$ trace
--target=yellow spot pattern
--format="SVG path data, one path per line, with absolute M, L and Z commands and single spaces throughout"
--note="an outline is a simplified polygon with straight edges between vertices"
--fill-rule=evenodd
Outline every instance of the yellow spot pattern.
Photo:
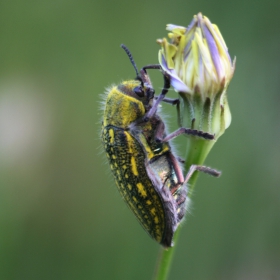
M 146 196 L 147 198 L 147 193 L 143 185 L 141 184 L 143 183 L 138 183 L 137 185 L 138 191 L 141 195 L 141 196 L 145 198 Z
M 129 132 L 124 130 L 122 131 L 111 128 L 104 128 L 104 142 L 107 154 L 111 164 L 111 169 L 113 170 L 118 187 L 123 197 L 142 225 L 149 233 L 154 238 L 159 242 L 162 240 L 165 227 L 165 214 L 159 197 L 154 189 L 150 178 L 143 171 L 145 167 L 143 159 L 143 150 L 139 150 L 139 140 L 135 139 Z M 142 145 L 143 145 L 150 156 L 152 157 L 153 153 L 145 139 L 142 139 L 144 143 L 140 140 Z M 120 143 L 120 139 L 125 139 L 127 140 Z M 119 137 L 123 134 L 122 138 Z
M 135 157 L 132 156 L 131 159 L 131 163 L 132 173 L 136 176 L 140 175 L 138 173 L 136 162 Z
M 113 129 L 109 129 L 110 143 L 111 144 L 115 143 L 114 142 L 114 133 Z

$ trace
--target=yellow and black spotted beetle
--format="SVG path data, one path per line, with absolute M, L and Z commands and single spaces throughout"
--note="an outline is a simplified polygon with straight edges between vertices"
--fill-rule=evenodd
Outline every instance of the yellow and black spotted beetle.
M 179 100 L 164 98 L 170 86 L 169 76 L 161 69 L 160 65 L 148 65 L 142 68 L 139 72 L 130 52 L 125 45 L 120 45 L 126 52 L 136 72 L 136 79 L 123 82 L 117 86 L 113 86 L 107 91 L 103 116 L 101 137 L 109 163 L 119 190 L 124 199 L 141 224 L 151 237 L 165 247 L 171 247 L 174 233 L 178 225 L 185 216 L 188 199 L 187 182 L 195 170 L 208 173 L 214 176 L 220 176 L 219 172 L 204 166 L 193 165 L 184 178 L 180 161 L 172 152 L 169 141 L 181 134 L 188 134 L 213 140 L 214 136 L 208 133 L 191 129 L 181 128 L 166 136 L 164 123 L 157 113 L 157 108 L 160 102 L 164 101 L 173 104 L 177 104 Z M 159 69 L 163 73 L 164 81 L 164 88 L 157 98 L 146 69 Z

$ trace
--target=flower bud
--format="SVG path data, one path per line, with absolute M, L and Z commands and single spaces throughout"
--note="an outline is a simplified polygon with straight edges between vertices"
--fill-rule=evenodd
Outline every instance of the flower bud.
M 180 126 L 189 127 L 214 134 L 216 139 L 223 134 L 226 128 L 230 125 L 231 117 L 226 95 L 227 88 L 233 76 L 235 64 L 230 58 L 227 47 L 217 26 L 211 23 L 208 18 L 200 14 L 196 15 L 188 28 L 171 24 L 167 24 L 167 30 L 171 32 L 168 35 L 170 42 L 165 38 L 156 41 L 163 47 L 159 52 L 159 61 L 164 71 L 169 74 L 171 80 L 171 84 L 175 91 L 179 92 L 181 104 L 180 113 Z

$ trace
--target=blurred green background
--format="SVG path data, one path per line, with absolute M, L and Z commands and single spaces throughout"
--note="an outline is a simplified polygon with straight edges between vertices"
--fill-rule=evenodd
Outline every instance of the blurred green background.
M 201 174 L 195 189 L 192 211 L 182 229 L 169 279 L 213 280 L 222 279 L 280 279 L 280 109 L 280 62 L 279 1 L 230 1 L 208 0 L 184 1 L 98 1 L 80 0 L 18 1 L 1 1 L 0 8 L 0 280 L 63 279 L 151 279 L 159 247 L 142 229 L 119 195 L 102 151 L 99 138 L 100 124 L 100 96 L 108 85 L 136 76 L 120 44 L 124 43 L 131 49 L 138 67 L 157 62 L 158 46 L 154 40 L 166 36 L 165 25 L 169 23 L 187 26 L 194 15 L 201 11 L 219 26 L 232 56 L 237 56 L 237 69 L 228 92 L 233 118 L 232 125 L 220 139 L 208 157 L 206 164 L 223 171 L 222 178 L 216 179 Z M 156 91 L 162 86 L 162 75 L 154 70 L 151 75 Z M 184 136 L 177 141 L 182 157 L 184 154 Z M 163 109 L 173 116 L 175 109 L 167 106 Z M 171 128 L 176 128 L 175 119 L 170 117 Z M 169 96 L 177 96 L 173 91 Z

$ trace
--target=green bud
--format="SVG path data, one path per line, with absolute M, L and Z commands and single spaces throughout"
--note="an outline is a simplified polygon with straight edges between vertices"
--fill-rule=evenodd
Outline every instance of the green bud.
M 229 126 L 231 122 L 231 115 L 227 99 L 226 91 L 234 73 L 235 65 L 235 59 L 232 63 L 227 47 L 221 34 L 217 26 L 211 23 L 208 18 L 200 13 L 194 17 L 188 28 L 171 24 L 167 25 L 169 41 L 165 38 L 156 40 L 162 47 L 159 53 L 159 61 L 164 71 L 169 74 L 172 87 L 179 93 L 180 105 L 178 112 L 179 125 L 183 127 L 201 130 L 215 135 L 215 140 L 207 140 L 196 137 L 187 136 L 186 141 L 187 152 L 186 153 L 186 170 L 193 164 L 202 164 L 216 141 L 224 132 Z M 191 178 L 191 189 L 196 179 L 197 174 Z
M 188 28 L 171 24 L 167 25 L 167 30 L 172 32 L 168 34 L 170 41 L 169 43 L 165 38 L 156 41 L 163 47 L 159 52 L 159 61 L 162 67 L 171 77 L 171 84 L 175 90 L 179 93 L 181 101 L 180 126 L 189 127 L 214 134 L 216 139 L 228 128 L 231 122 L 231 115 L 227 100 L 226 91 L 234 73 L 235 63 L 230 58 L 227 47 L 217 26 L 211 23 L 208 18 L 199 13 L 195 16 Z

